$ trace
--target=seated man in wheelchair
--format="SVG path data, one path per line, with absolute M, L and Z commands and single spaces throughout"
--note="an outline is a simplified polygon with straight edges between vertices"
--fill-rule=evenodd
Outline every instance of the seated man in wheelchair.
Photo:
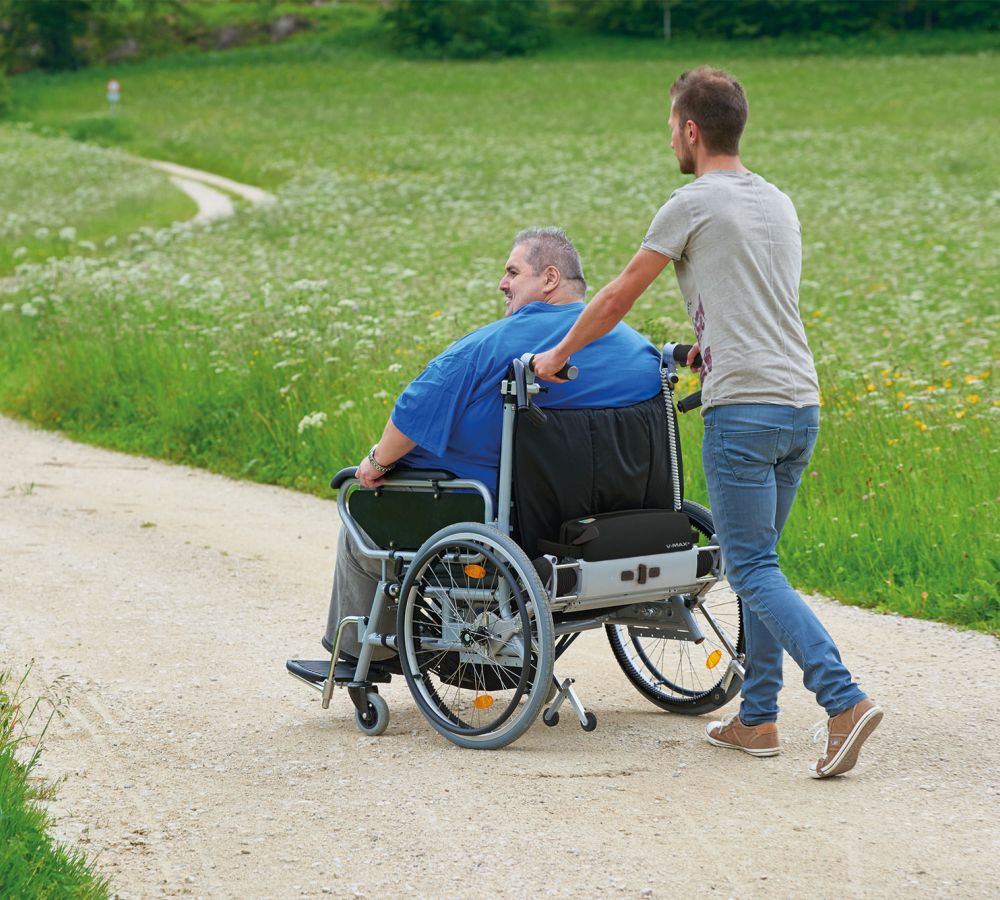
M 498 287 L 506 298 L 504 317 L 464 336 L 434 358 L 398 398 L 380 439 L 357 467 L 357 479 L 364 488 L 378 488 L 392 469 L 443 470 L 461 478 L 478 480 L 490 488 L 494 502 L 500 456 L 502 404 L 497 390 L 515 352 L 544 349 L 569 331 L 584 306 L 586 284 L 578 251 L 559 228 L 529 228 L 517 234 Z M 544 408 L 625 407 L 660 394 L 659 353 L 648 340 L 623 323 L 576 357 L 581 373 L 579 379 L 552 387 L 535 402 Z M 360 555 L 346 528 L 341 528 L 324 647 L 332 652 L 338 625 L 343 617 L 368 615 L 381 572 L 380 561 Z M 352 672 L 360 649 L 355 634 L 346 631 L 340 643 L 338 674 Z M 378 647 L 373 654 L 374 672 L 399 671 L 395 652 Z M 319 681 L 326 679 L 326 663 L 298 671 Z M 392 619 L 385 614 L 379 630 L 392 631 Z
M 553 663 L 584 630 L 605 627 L 614 656 L 628 679 L 649 701 L 670 712 L 693 715 L 716 710 L 735 695 L 742 679 L 743 647 L 741 602 L 724 587 L 724 570 L 709 510 L 683 498 L 683 477 L 676 412 L 697 405 L 695 396 L 674 406 L 675 363 L 687 359 L 689 348 L 667 344 L 662 353 L 623 323 L 576 356 L 568 381 L 544 388 L 533 379 L 531 354 L 568 331 L 582 309 L 586 286 L 576 250 L 559 229 L 529 229 L 517 235 L 499 287 L 507 297 L 506 317 L 466 335 L 433 360 L 399 397 L 380 440 L 358 466 L 343 470 L 333 479 L 342 525 L 326 635 L 327 660 L 288 660 L 288 672 L 322 691 L 325 709 L 337 684 L 347 687 L 359 729 L 374 737 L 387 728 L 388 706 L 376 687 L 401 671 L 418 707 L 435 730 L 459 746 L 493 750 L 518 739 L 547 704 L 542 721 L 553 727 L 566 700 L 587 732 L 596 727 L 596 716 L 583 707 L 569 679 L 556 679 Z

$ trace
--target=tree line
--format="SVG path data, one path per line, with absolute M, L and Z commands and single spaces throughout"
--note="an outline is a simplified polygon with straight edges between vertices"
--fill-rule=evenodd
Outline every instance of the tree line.
M 123 61 L 180 49 L 214 49 L 280 40 L 303 30 L 334 32 L 349 21 L 357 34 L 367 33 L 408 54 L 445 58 L 469 58 L 528 54 L 542 47 L 560 32 L 577 31 L 654 39 L 703 38 L 742 40 L 788 36 L 849 37 L 871 33 L 946 30 L 1000 31 L 1000 0 L 325 0 L 229 0 L 222 4 L 209 0 L 0 0 L 0 71 L 61 70 L 97 63 Z

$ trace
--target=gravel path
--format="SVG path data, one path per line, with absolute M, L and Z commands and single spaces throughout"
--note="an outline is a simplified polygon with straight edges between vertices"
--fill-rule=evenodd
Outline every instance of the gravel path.
M 150 166 L 171 176 L 171 182 L 191 198 L 199 208 L 191 223 L 202 223 L 230 216 L 236 211 L 230 194 L 235 195 L 255 205 L 273 201 L 273 196 L 260 188 L 235 181 L 215 174 L 165 161 L 151 160 Z
M 420 716 L 400 679 L 384 689 L 393 717 L 386 735 L 370 740 L 355 730 L 351 705 L 343 693 L 323 712 L 317 693 L 285 675 L 284 658 L 317 654 L 338 525 L 334 503 L 88 447 L 0 419 L 0 661 L 18 673 L 34 658 L 29 684 L 36 694 L 51 684 L 67 705 L 50 732 L 41 771 L 66 780 L 53 807 L 59 836 L 96 855 L 120 896 L 292 897 L 301 895 L 469 897 L 486 896 L 993 897 L 1000 875 L 1000 644 L 991 637 L 814 600 L 850 664 L 887 712 L 853 774 L 817 783 L 805 771 L 816 752 L 807 735 L 820 714 L 789 663 L 782 718 L 783 754 L 763 760 L 709 747 L 701 739 L 702 721 L 657 712 L 627 684 L 600 633 L 585 634 L 562 663 L 601 724 L 589 735 L 567 719 L 553 730 L 538 723 L 513 747 L 493 753 L 458 750 L 436 735 Z

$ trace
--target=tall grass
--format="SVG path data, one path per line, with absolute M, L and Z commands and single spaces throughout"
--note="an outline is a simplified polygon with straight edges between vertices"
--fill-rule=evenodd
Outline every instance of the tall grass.
M 139 229 L 108 259 L 78 257 L 22 267 L 0 287 L 0 402 L 7 410 L 93 441 L 321 493 L 331 472 L 360 458 L 377 434 L 398 390 L 444 345 L 501 313 L 496 283 L 513 233 L 528 224 L 563 224 L 579 244 L 592 285 L 611 279 L 637 247 L 656 208 L 679 183 L 665 128 L 668 82 L 698 58 L 552 57 L 487 64 L 421 64 L 327 49 L 295 58 L 280 48 L 250 55 L 140 66 L 129 75 L 131 133 L 138 149 L 273 187 L 278 201 L 207 228 Z M 714 58 L 744 79 L 753 107 L 744 160 L 794 197 L 803 225 L 805 260 L 801 305 L 821 374 L 824 406 L 820 445 L 780 550 L 796 582 L 851 602 L 998 631 L 998 496 L 996 354 L 1000 162 L 989 152 L 1000 73 L 994 54 L 933 58 Z M 23 85 L 18 102 L 46 127 L 71 127 L 103 75 L 86 72 Z M 629 320 L 656 341 L 692 335 L 670 272 L 641 298 Z M 701 423 L 691 416 L 683 421 L 690 495 L 706 498 L 696 462 Z M 963 127 L 942 133 L 942 109 Z
M 104 898 L 109 896 L 108 881 L 97 874 L 93 865 L 79 852 L 57 844 L 48 833 L 51 823 L 41 803 L 54 797 L 54 785 L 38 781 L 33 774 L 42 751 L 42 743 L 52 712 L 43 723 L 38 720 L 46 714 L 43 701 L 29 701 L 23 694 L 26 675 L 15 683 L 9 671 L 0 672 L 0 896 L 12 898 Z

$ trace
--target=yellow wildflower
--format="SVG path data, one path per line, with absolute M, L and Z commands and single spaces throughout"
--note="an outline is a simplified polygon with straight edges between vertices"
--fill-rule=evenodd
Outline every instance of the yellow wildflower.
M 941 362 L 942 367 L 948 367 L 952 365 L 952 362 L 948 359 L 946 359 Z
M 911 408 L 913 404 L 910 401 L 903 403 L 903 409 L 906 410 Z
M 915 420 L 914 425 L 922 431 L 927 431 L 928 426 L 920 420 Z
M 875 391 L 876 389 L 876 385 L 872 383 L 870 383 L 866 385 L 866 392 L 870 393 Z
M 980 398 L 978 394 L 971 394 L 966 397 L 967 402 L 971 404 L 976 404 L 979 402 Z

